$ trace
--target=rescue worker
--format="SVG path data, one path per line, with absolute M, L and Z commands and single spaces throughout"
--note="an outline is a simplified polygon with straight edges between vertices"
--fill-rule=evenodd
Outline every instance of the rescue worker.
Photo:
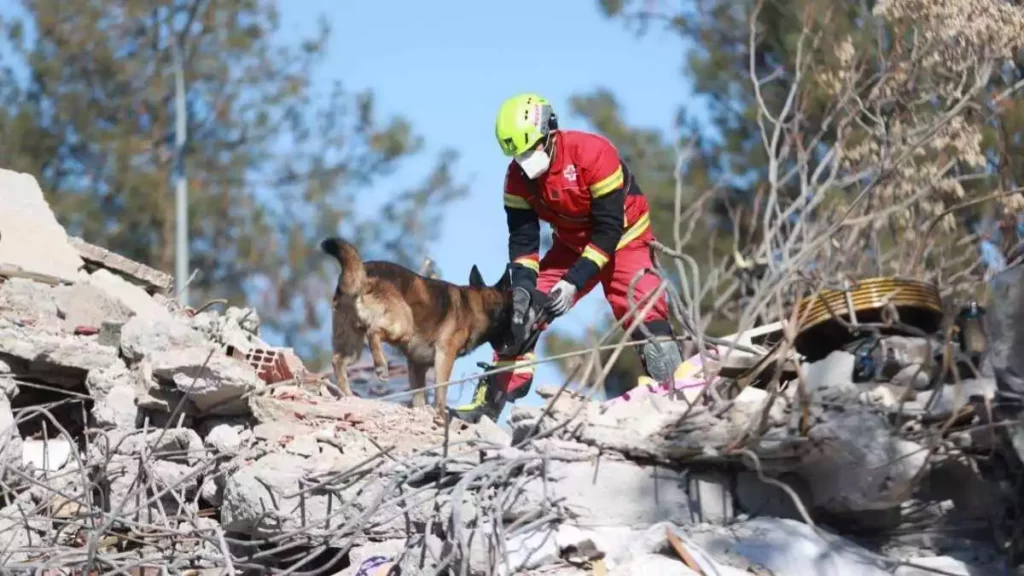
M 634 288 L 633 299 L 639 312 L 662 281 L 653 270 L 649 204 L 612 143 L 597 133 L 560 129 L 551 104 L 540 95 L 528 93 L 510 97 L 500 106 L 494 131 L 505 156 L 512 158 L 506 171 L 503 196 L 508 228 L 509 273 L 514 293 L 513 333 L 523 333 L 529 320 L 529 305 L 537 292 L 547 294 L 546 317 L 548 321 L 564 314 L 599 283 L 617 321 L 630 314 L 629 287 L 636 274 L 646 270 Z M 482 379 L 471 402 L 454 410 L 458 417 L 474 422 L 483 413 L 496 420 L 506 402 L 524 397 L 532 384 L 534 367 L 522 364 L 533 362 L 532 346 L 513 356 L 503 356 L 495 352 L 496 366 L 520 366 L 489 379 Z M 638 345 L 645 372 L 658 383 L 672 376 L 682 361 L 679 347 L 675 339 Z M 656 336 L 674 336 L 668 317 L 667 299 L 664 291 L 642 320 L 648 331 Z M 553 227 L 553 245 L 542 259 L 539 254 L 541 219 Z M 648 339 L 638 327 L 631 335 L 633 341 Z M 628 328 L 631 318 L 622 324 Z

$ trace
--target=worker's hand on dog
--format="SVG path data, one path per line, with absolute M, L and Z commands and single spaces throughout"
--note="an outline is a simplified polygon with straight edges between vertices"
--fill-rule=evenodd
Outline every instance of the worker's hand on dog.
M 525 326 L 528 313 L 531 301 L 531 295 L 527 289 L 520 287 L 513 288 L 513 307 L 512 322 L 513 326 Z
M 554 318 L 563 315 L 570 309 L 574 302 L 577 291 L 576 287 L 571 283 L 565 280 L 560 280 L 552 289 L 548 294 L 550 298 L 546 308 L 549 314 Z
M 513 345 L 522 342 L 527 337 L 530 327 L 531 320 L 530 315 L 531 294 L 527 289 L 520 287 L 513 288 L 513 307 L 511 323 L 511 328 Z

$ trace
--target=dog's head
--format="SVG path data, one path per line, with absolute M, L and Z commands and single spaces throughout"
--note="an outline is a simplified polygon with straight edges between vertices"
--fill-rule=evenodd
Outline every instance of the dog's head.
M 522 353 L 514 351 L 532 347 L 523 339 L 535 341 L 536 335 L 531 331 L 525 335 L 515 333 L 511 324 L 511 308 L 504 312 L 500 327 L 492 333 L 488 340 L 494 350 L 506 355 L 517 355 Z M 512 287 L 509 267 L 506 268 L 502 276 L 495 284 L 488 286 L 478 268 L 474 265 L 471 269 L 469 276 L 469 285 L 478 288 L 489 288 L 499 290 L 511 295 Z M 549 299 L 548 295 L 535 289 L 529 289 L 531 297 L 530 305 L 531 317 L 540 317 Z M 507 304 L 511 307 L 511 297 Z
M 504 303 L 500 309 L 495 309 L 494 325 L 486 340 L 494 350 L 504 349 L 514 339 L 511 329 L 511 296 L 512 288 L 510 274 L 507 267 L 502 276 L 492 285 L 487 284 L 477 266 L 473 265 L 469 274 L 469 287 L 496 290 L 507 296 L 501 299 Z

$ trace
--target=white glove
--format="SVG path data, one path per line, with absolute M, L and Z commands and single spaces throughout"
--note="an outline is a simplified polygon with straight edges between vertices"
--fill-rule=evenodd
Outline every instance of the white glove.
M 548 293 L 550 299 L 546 307 L 552 318 L 560 316 L 567 312 L 573 305 L 577 292 L 577 288 L 571 283 L 565 280 L 560 280 Z

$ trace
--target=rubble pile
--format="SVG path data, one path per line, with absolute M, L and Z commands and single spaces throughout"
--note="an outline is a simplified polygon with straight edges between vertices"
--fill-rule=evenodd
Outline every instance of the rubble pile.
M 292 354 L 261 341 L 257 311 L 241 308 L 186 310 L 167 295 L 170 278 L 78 240 L 68 240 L 30 177 L 0 170 L 0 207 L 16 202 L 50 224 L 33 226 L 0 210 L 0 560 L 4 573 L 253 574 L 280 573 L 362 576 L 389 574 L 839 575 L 1003 574 L 993 528 L 1007 507 L 999 481 L 980 469 L 967 454 L 988 449 L 985 433 L 952 424 L 971 399 L 990 397 L 996 385 L 984 376 L 918 393 L 907 370 L 886 379 L 857 380 L 857 355 L 842 351 L 800 367 L 804 378 L 772 393 L 750 386 L 725 403 L 700 403 L 691 389 L 681 398 L 639 393 L 622 402 L 594 403 L 564 390 L 542 389 L 546 407 L 513 407 L 509 432 L 486 419 L 475 425 L 437 422 L 432 409 L 356 397 L 338 398 Z

